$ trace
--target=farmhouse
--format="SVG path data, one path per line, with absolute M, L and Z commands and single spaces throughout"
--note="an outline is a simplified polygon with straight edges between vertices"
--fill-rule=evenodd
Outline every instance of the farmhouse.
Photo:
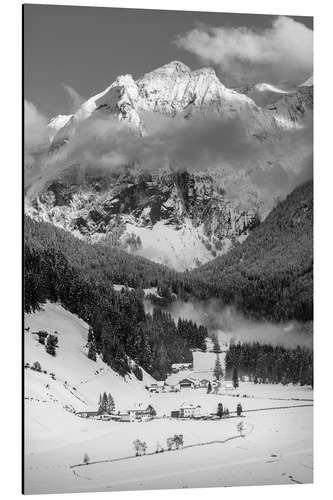
M 99 414 L 98 413 L 97 411 L 80 411 L 82 412 L 77 412 L 76 415 L 82 418 L 90 418 L 95 417 Z
M 186 378 L 178 382 L 180 389 L 187 389 L 189 388 L 194 389 L 199 386 L 199 382 L 196 380 L 192 378 Z
M 145 409 L 142 404 L 139 404 L 139 405 L 133 408 L 128 410 L 128 413 L 131 421 L 138 420 L 149 420 L 156 416 L 156 412 L 154 408 L 150 405 L 148 405 Z
M 165 392 L 169 392 L 172 390 L 171 386 L 164 381 L 158 381 L 151 384 L 152 385 L 145 387 L 147 388 L 149 392 L 156 393 Z
M 185 402 L 181 404 L 180 409 L 180 416 L 186 418 L 191 418 L 200 417 L 201 411 L 201 406 L 190 403 L 185 403 Z
M 179 373 L 177 372 L 184 370 L 193 368 L 191 363 L 174 363 L 176 364 L 172 364 L 172 372 L 175 373 Z

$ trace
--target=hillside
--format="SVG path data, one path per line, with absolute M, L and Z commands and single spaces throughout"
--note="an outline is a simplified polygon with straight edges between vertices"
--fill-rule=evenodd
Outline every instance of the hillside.
M 218 297 L 225 303 L 233 303 L 242 311 L 253 316 L 281 321 L 291 319 L 296 319 L 302 321 L 311 320 L 313 316 L 313 187 L 312 180 L 297 188 L 269 214 L 265 221 L 256 228 L 244 243 L 233 250 L 228 255 L 220 257 L 190 273 L 192 277 L 201 283 L 201 288 L 194 291 L 198 298 Z
M 92 331 L 90 341 L 91 355 L 97 352 L 110 367 L 122 375 L 134 372 L 140 378 L 140 370 L 132 366 L 130 360 L 141 366 L 155 378 L 165 378 L 170 371 L 173 362 L 192 362 L 191 348 L 205 348 L 206 328 L 189 321 L 177 325 L 170 315 L 160 310 L 153 310 L 151 314 L 146 314 L 144 307 L 144 292 L 141 288 L 115 287 L 114 278 L 121 269 L 121 284 L 142 285 L 145 278 L 145 285 L 152 293 L 156 293 L 154 285 L 158 284 L 156 275 L 153 282 L 149 278 L 149 272 L 152 279 L 152 269 L 163 272 L 165 268 L 153 264 L 149 266 L 149 261 L 128 256 L 124 252 L 108 254 L 103 247 L 97 246 L 82 245 L 80 241 L 69 234 L 50 225 L 33 222 L 26 219 L 25 260 L 25 312 L 37 311 L 46 301 L 61 303 L 67 310 L 81 318 L 90 325 Z M 126 262 L 132 265 L 127 270 Z M 165 279 L 167 284 L 169 278 L 166 273 Z
M 25 314 L 25 330 L 24 335 L 25 363 L 32 367 L 36 360 L 40 363 L 42 370 L 46 370 L 47 374 L 26 368 L 26 397 L 34 399 L 42 399 L 62 407 L 66 405 L 77 411 L 92 408 L 96 410 L 100 393 L 105 391 L 112 392 L 119 410 L 123 409 L 124 403 L 128 404 L 128 399 L 132 396 L 134 404 L 139 393 L 143 397 L 146 392 L 144 385 L 153 381 L 152 377 L 143 372 L 143 380 L 139 381 L 134 375 L 122 377 L 103 362 L 102 358 L 97 355 L 96 361 L 88 358 L 88 335 L 89 325 L 79 318 L 68 311 L 58 304 L 46 303 L 41 311 Z M 56 332 L 59 346 L 54 357 L 47 353 L 44 345 L 38 342 L 38 336 L 35 332 L 42 330 L 51 334 Z M 50 377 L 50 373 L 55 374 L 55 381 Z M 50 385 L 48 389 L 44 388 L 46 384 Z

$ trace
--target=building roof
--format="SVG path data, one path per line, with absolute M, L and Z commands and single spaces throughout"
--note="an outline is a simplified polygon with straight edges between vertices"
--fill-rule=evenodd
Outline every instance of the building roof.
M 147 412 L 153 409 L 154 411 L 154 408 L 149 404 L 146 406 L 145 407 L 142 403 L 138 405 L 137 405 L 132 408 L 129 409 L 128 412 Z
M 192 403 L 188 403 L 184 402 L 180 405 L 180 408 L 188 409 L 192 409 L 201 408 L 201 405 L 196 405 Z
M 190 378 L 185 378 L 181 380 L 177 383 L 180 384 L 184 382 L 189 382 L 195 384 L 195 383 L 194 379 Z

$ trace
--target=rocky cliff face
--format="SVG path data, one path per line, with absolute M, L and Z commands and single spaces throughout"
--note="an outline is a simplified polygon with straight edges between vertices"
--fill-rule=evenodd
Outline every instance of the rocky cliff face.
M 223 189 L 218 187 L 212 176 L 205 174 L 190 174 L 186 172 L 165 172 L 158 174 L 136 174 L 130 171 L 126 174 L 110 179 L 94 177 L 87 179 L 82 183 L 69 178 L 54 182 L 37 198 L 27 208 L 27 212 L 34 218 L 50 222 L 66 229 L 78 236 L 92 242 L 103 241 L 119 246 L 130 252 L 145 256 L 180 270 L 194 267 L 228 251 L 231 246 L 244 239 L 258 222 L 258 211 L 255 203 L 251 209 L 245 210 L 228 199 Z
M 245 168 L 234 171 L 231 165 L 221 165 L 216 172 L 203 164 L 202 171 L 188 173 L 179 165 L 176 170 L 169 162 L 162 170 L 146 172 L 137 165 L 124 166 L 120 173 L 101 174 L 94 170 L 94 164 L 83 177 L 78 165 L 73 165 L 60 177 L 52 181 L 37 198 L 27 203 L 26 209 L 32 217 L 46 220 L 71 231 L 79 237 L 95 241 L 104 240 L 113 245 L 121 245 L 127 250 L 180 269 L 191 268 L 229 250 L 231 246 L 244 239 L 267 210 L 258 193 L 248 181 L 249 170 Z M 72 115 L 55 117 L 50 123 L 52 142 L 49 155 L 55 154 L 78 133 L 80 124 L 92 117 L 110 115 L 131 125 L 138 135 L 144 136 L 148 134 L 144 120 L 144 112 L 150 112 L 171 117 L 177 116 L 187 120 L 212 116 L 224 118 L 239 117 L 246 133 L 261 141 L 286 129 L 299 126 L 312 105 L 312 86 L 303 86 L 291 94 L 283 94 L 267 107 L 258 107 L 250 97 L 237 91 L 226 88 L 211 68 L 192 71 L 181 62 L 172 62 L 147 74 L 135 81 L 131 75 L 120 76 L 105 90 L 87 101 Z M 237 187 L 237 196 L 228 189 L 233 182 Z

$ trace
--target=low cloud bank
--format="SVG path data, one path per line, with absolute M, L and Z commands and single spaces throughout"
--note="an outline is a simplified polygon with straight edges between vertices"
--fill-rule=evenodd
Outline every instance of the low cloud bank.
M 253 183 L 262 193 L 262 197 L 269 199 L 276 190 L 285 195 L 294 184 L 297 177 L 304 178 L 303 168 L 308 172 L 308 158 L 312 153 L 312 123 L 307 123 L 304 128 L 290 130 L 281 133 L 278 141 L 268 138 L 263 143 L 248 134 L 240 119 L 196 118 L 189 121 L 180 116 L 173 118 L 152 113 L 143 113 L 142 118 L 147 132 L 143 137 L 134 126 L 126 122 L 117 121 L 113 116 L 94 115 L 82 122 L 77 124 L 69 141 L 54 153 L 39 156 L 32 168 L 26 170 L 26 185 L 29 198 L 33 198 L 54 179 L 59 178 L 74 166 L 83 173 L 88 169 L 102 170 L 106 173 L 121 173 L 125 167 L 137 165 L 143 171 L 156 171 L 168 164 L 173 170 L 203 171 L 207 169 L 227 166 L 232 169 L 235 175 L 235 186 L 227 185 L 227 192 L 232 198 L 232 192 L 237 197 L 241 191 L 241 180 L 237 179 L 237 172 L 247 168 L 252 171 L 244 184 Z M 26 140 L 28 152 L 31 143 L 38 144 L 46 141 L 48 136 L 47 123 L 32 104 L 26 125 Z M 32 166 L 31 160 L 27 165 Z
M 284 324 L 278 324 L 266 321 L 258 321 L 246 318 L 232 306 L 223 306 L 215 299 L 196 303 L 178 301 L 172 304 L 169 310 L 176 321 L 179 317 L 184 318 L 191 319 L 199 324 L 205 325 L 210 333 L 217 332 L 224 332 L 232 335 L 236 341 L 258 341 L 263 343 L 278 344 L 293 347 L 297 345 L 312 347 L 313 340 L 312 325 L 302 325 L 295 322 L 288 322 Z

